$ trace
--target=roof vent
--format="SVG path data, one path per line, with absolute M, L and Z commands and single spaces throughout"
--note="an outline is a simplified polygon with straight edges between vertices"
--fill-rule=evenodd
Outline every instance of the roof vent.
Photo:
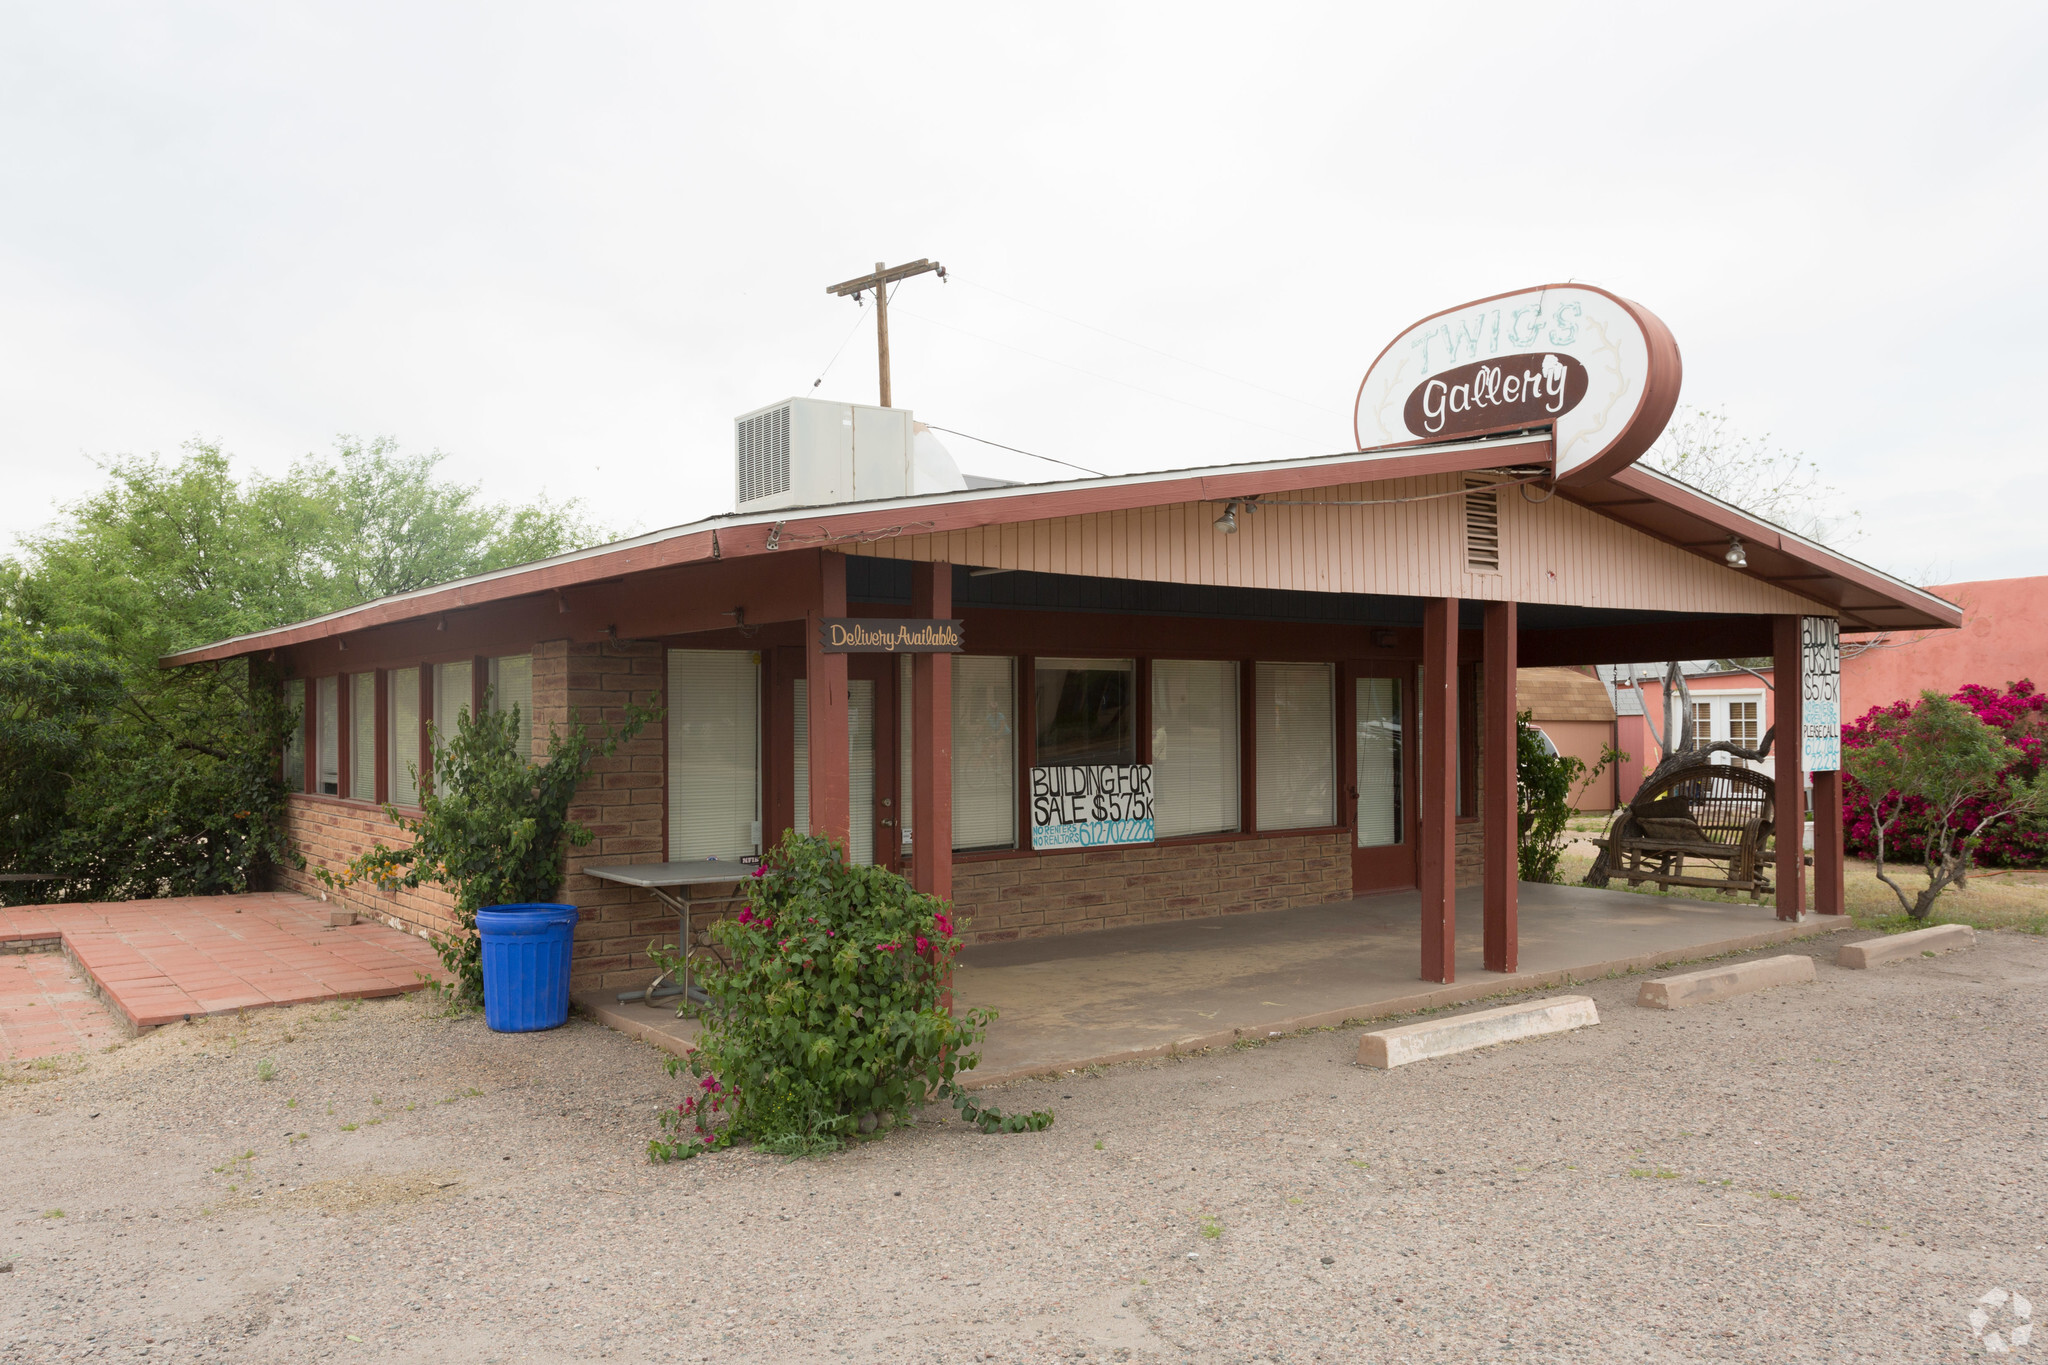
M 1474 572 L 1499 572 L 1501 566 L 1499 494 L 1493 482 L 1487 478 L 1467 475 L 1465 482 L 1465 549 L 1467 570 Z

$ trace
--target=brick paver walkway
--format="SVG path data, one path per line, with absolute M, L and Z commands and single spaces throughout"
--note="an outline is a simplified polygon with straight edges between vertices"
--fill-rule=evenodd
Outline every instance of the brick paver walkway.
M 0 1060 L 20 1060 L 85 1051 L 120 1040 L 126 1033 L 94 996 L 90 985 L 68 958 L 57 952 L 0 953 Z
M 258 893 L 249 895 L 0 908 L 0 942 L 61 943 L 131 1029 L 144 1029 L 186 1018 L 271 1005 L 397 994 L 422 987 L 421 973 L 441 976 L 439 960 L 425 940 L 377 923 L 331 928 L 326 904 L 293 894 Z M 34 1006 L 20 1006 L 6 1015 L 9 1040 L 20 1014 Z M 0 966 L 46 955 L 0 956 Z

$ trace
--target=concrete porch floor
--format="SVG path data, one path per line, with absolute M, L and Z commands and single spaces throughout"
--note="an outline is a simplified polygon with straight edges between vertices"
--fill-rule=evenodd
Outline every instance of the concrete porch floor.
M 1730 905 L 1571 886 L 1523 884 L 1520 895 L 1520 969 L 1515 975 L 1488 973 L 1481 966 L 1481 919 L 1477 888 L 1460 891 L 1457 981 L 1448 986 L 1418 980 L 1420 900 L 1412 890 L 1287 911 L 1246 914 L 968 947 L 955 969 L 955 1007 L 999 1010 L 967 1085 L 988 1085 L 1039 1073 L 1228 1045 L 1238 1040 L 1426 1009 L 1684 959 L 1734 952 L 1852 927 L 1847 916 L 1781 924 L 1769 906 Z M 618 1004 L 607 992 L 578 994 L 577 1005 L 604 1023 L 672 1051 L 686 1051 L 698 1025 L 663 1008 Z

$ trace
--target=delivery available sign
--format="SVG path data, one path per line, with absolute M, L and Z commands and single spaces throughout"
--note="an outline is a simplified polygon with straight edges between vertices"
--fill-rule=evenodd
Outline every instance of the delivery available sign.
M 1093 766 L 1034 767 L 1031 771 L 1031 803 L 1032 847 L 1038 850 L 1152 843 L 1154 839 L 1153 772 L 1151 765 L 1097 765 Z

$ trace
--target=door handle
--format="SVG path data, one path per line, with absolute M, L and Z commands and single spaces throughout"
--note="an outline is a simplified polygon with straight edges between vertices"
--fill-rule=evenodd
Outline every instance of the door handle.
M 878 823 L 883 827 L 892 829 L 895 825 L 895 821 L 890 818 L 883 818 Z

